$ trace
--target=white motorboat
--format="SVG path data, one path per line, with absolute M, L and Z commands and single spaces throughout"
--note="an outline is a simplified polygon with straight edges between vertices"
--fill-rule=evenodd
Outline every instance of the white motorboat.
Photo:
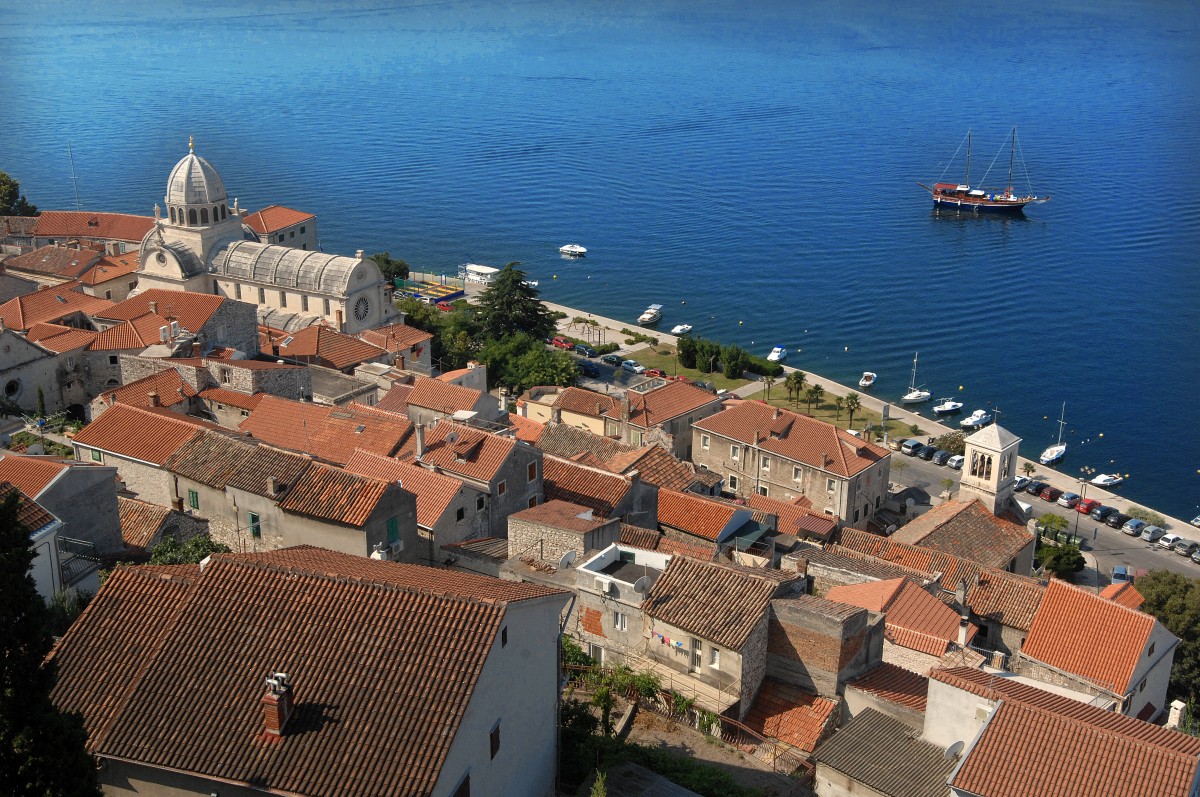
M 1057 443 L 1049 447 L 1042 452 L 1040 459 L 1041 464 L 1050 465 L 1057 463 L 1063 458 L 1067 449 L 1067 445 L 1062 442 L 1062 432 L 1065 425 L 1065 401 L 1064 403 L 1060 417 Z
M 522 282 L 525 286 L 534 288 L 538 287 L 539 283 L 537 280 L 526 280 Z
M 578 244 L 572 243 L 558 247 L 561 254 L 571 257 L 582 257 L 586 255 L 587 249 Z
M 787 351 L 786 347 L 780 346 L 776 346 L 771 350 L 766 359 L 770 362 L 780 362 L 786 359 L 787 355 Z
M 656 323 L 662 318 L 662 304 L 651 304 L 639 317 L 637 321 L 638 325 L 648 325 Z
M 911 380 L 909 390 L 900 400 L 904 403 L 921 403 L 927 401 L 931 398 L 931 392 L 922 388 L 917 386 L 916 382 L 917 364 L 917 353 L 915 353 Z
M 932 408 L 933 412 L 940 415 L 950 414 L 961 411 L 964 406 L 962 402 L 954 400 L 951 396 L 939 400 L 939 403 Z
M 684 335 L 690 333 L 692 330 L 692 325 L 686 324 L 680 324 L 675 326 L 671 330 L 671 334 L 676 335 Z
M 981 409 L 977 409 L 969 416 L 960 421 L 960 427 L 967 429 L 978 429 L 991 423 L 993 415 Z
M 872 386 L 878 378 L 876 372 L 864 371 L 858 383 L 861 388 L 868 388 Z
M 1099 474 L 1089 481 L 1091 484 L 1102 487 L 1115 487 L 1125 480 L 1118 474 Z

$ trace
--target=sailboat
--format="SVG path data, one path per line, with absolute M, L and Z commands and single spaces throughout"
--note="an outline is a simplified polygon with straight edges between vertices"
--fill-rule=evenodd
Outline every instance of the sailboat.
M 931 194 L 935 208 L 976 212 L 997 212 L 1020 213 L 1026 205 L 1049 201 L 1049 196 L 1040 197 L 1032 194 L 1014 195 L 1012 174 L 1015 157 L 1016 127 L 1014 126 L 1011 133 L 1010 158 L 1007 187 L 1001 192 L 979 188 L 972 188 L 969 181 L 971 148 L 971 130 L 967 131 L 967 147 L 966 170 L 963 184 L 938 182 L 931 187 L 918 182 L 920 186 Z
M 1062 432 L 1065 425 L 1065 401 L 1063 404 L 1062 413 L 1058 422 L 1059 426 L 1058 439 L 1055 445 L 1049 447 L 1042 452 L 1040 459 L 1041 464 L 1049 465 L 1054 464 L 1061 460 L 1064 456 L 1068 446 L 1062 442 Z
M 916 383 L 917 361 L 917 357 L 919 353 L 915 353 L 911 380 L 909 390 L 900 400 L 904 403 L 919 403 L 927 401 L 931 398 L 931 392 L 918 387 Z

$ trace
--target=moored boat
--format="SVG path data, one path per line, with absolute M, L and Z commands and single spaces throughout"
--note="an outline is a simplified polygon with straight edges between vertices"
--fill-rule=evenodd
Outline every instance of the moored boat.
M 690 333 L 692 330 L 692 325 L 688 324 L 680 324 L 675 326 L 671 330 L 671 334 L 676 335 L 684 335 Z
M 932 397 L 930 391 L 917 386 L 916 382 L 917 360 L 917 353 L 915 353 L 912 374 L 910 382 L 909 391 L 900 399 L 904 403 L 921 403 L 927 401 Z
M 1089 481 L 1094 485 L 1107 488 L 1116 486 L 1123 482 L 1124 478 L 1118 474 L 1099 474 Z
M 571 243 L 558 247 L 561 254 L 572 257 L 582 257 L 586 255 L 587 249 L 578 244 Z
M 1065 425 L 1065 401 L 1060 415 L 1058 437 L 1056 444 L 1045 449 L 1042 453 L 1039 460 L 1041 464 L 1050 465 L 1057 463 L 1064 457 L 1067 449 L 1067 444 L 1062 442 L 1062 432 Z
M 637 321 L 638 325 L 648 325 L 653 324 L 660 320 L 662 316 L 662 304 L 651 304 L 639 317 Z
M 868 388 L 873 386 L 877 379 L 877 374 L 874 372 L 864 371 L 858 383 L 861 388 Z
M 786 359 L 787 355 L 786 347 L 780 346 L 775 346 L 768 355 L 766 359 L 770 362 L 780 362 Z
M 957 401 L 950 397 L 939 399 L 939 403 L 932 408 L 934 414 L 944 415 L 959 412 L 964 406 L 962 402 Z
M 966 429 L 979 429 L 991 423 L 993 416 L 983 409 L 977 409 L 969 416 L 960 421 L 960 427 Z
M 967 130 L 967 147 L 966 170 L 963 183 L 935 182 L 932 187 L 917 183 L 931 195 L 935 208 L 969 212 L 1010 213 L 1019 213 L 1028 205 L 1049 201 L 1051 197 L 1014 193 L 1012 174 L 1015 157 L 1016 127 L 1012 127 L 1010 158 L 1007 187 L 1002 190 L 972 187 L 970 183 L 971 131 Z

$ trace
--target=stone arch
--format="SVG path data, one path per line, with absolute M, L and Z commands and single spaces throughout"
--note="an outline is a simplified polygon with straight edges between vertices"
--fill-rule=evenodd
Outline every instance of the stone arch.
M 188 209 L 188 225 L 197 225 L 197 214 L 195 208 Z
M 169 209 L 171 223 L 174 224 L 176 223 L 176 210 L 174 206 L 170 206 Z
M 208 209 L 209 208 L 205 207 L 200 209 L 200 221 L 201 225 L 207 225 L 209 222 L 208 213 Z

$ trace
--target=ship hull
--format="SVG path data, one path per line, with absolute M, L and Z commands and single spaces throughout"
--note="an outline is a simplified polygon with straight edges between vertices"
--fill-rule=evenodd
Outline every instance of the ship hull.
M 1001 203 L 983 201 L 974 201 L 963 198 L 955 198 L 934 196 L 933 201 L 935 209 L 963 212 L 998 214 L 1022 214 L 1025 206 L 1031 203 L 1028 201 L 1005 202 Z

